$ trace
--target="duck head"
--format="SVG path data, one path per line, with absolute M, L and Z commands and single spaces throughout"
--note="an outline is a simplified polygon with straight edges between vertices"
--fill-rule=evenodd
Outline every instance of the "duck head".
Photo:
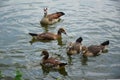
M 44 56 L 43 59 L 48 59 L 49 55 L 48 51 L 44 50 L 43 50 L 41 54 L 41 56 Z
M 63 33 L 66 35 L 67 35 L 65 30 L 63 29 L 65 28 L 59 28 L 58 33 L 60 36 L 62 32 Z
M 48 15 L 47 14 L 47 10 L 49 9 L 45 8 L 43 9 L 44 11 L 44 16 Z
M 76 42 L 81 43 L 83 41 L 82 37 L 79 37 L 76 41 Z
M 108 39 L 107 41 L 106 41 L 100 44 L 103 46 L 108 46 L 110 42 L 109 41 Z
M 102 42 L 104 43 L 99 44 L 103 47 L 102 52 L 107 52 L 108 45 L 110 44 L 109 40 L 106 41 Z

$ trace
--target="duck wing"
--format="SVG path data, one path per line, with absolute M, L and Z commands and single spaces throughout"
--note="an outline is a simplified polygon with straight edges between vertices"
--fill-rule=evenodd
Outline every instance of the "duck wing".
M 56 34 L 55 34 L 48 32 L 46 33 L 42 33 L 38 35 L 38 39 L 43 40 L 55 40 L 56 38 Z
M 55 58 L 52 57 L 48 58 L 48 59 L 43 62 L 46 63 L 53 65 L 59 65 L 61 63 Z
M 72 49 L 79 51 L 80 51 L 80 43 L 74 42 L 76 43 L 71 43 L 70 45 Z
M 64 15 L 64 13 L 62 12 L 55 12 L 57 13 L 49 14 L 46 16 L 50 19 L 49 20 L 57 19 Z
M 76 42 L 74 43 L 70 42 L 68 46 L 67 47 L 67 53 L 70 54 L 75 54 L 80 52 L 81 48 L 81 46 L 80 48 L 81 44 Z
M 102 47 L 97 45 L 92 45 L 88 47 L 88 50 L 91 52 L 95 55 L 97 55 L 102 49 Z

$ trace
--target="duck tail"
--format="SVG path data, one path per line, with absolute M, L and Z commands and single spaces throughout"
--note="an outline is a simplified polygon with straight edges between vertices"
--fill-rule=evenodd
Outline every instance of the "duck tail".
M 59 66 L 61 67 L 67 65 L 67 63 L 60 63 Z
M 65 13 L 63 12 L 56 12 L 59 17 L 65 15 Z
M 37 36 L 37 34 L 33 33 L 29 33 L 29 35 L 33 36 Z
M 83 41 L 82 37 L 80 37 L 75 41 L 81 43 Z
M 65 13 L 63 12 L 58 12 L 62 14 L 60 15 L 65 15 Z
M 103 46 L 109 45 L 109 40 L 106 41 L 100 44 Z

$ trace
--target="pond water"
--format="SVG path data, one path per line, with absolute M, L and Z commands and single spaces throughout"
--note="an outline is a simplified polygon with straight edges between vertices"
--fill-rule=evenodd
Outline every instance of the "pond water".
M 14 78 L 15 76 L 15 72 L 18 68 L 20 70 L 22 74 L 22 78 L 25 80 L 83 80 L 110 79 L 119 79 L 120 77 L 120 4 L 119 6 L 120 0 L 75 0 L 77 1 L 69 0 L 1 0 L 0 3 L 0 70 L 4 76 Z M 75 41 L 79 36 L 83 37 L 83 44 L 88 46 L 94 44 L 99 44 L 104 41 L 106 40 L 110 40 L 110 44 L 108 48 L 108 52 L 96 57 L 89 57 L 88 60 L 83 59 L 80 54 L 71 56 L 71 57 L 67 56 L 66 51 L 66 44 L 71 41 Z M 52 56 L 56 57 L 61 60 L 68 63 L 64 70 L 59 71 L 53 70 L 45 71 L 43 67 L 39 64 L 42 57 L 40 56 L 41 52 L 44 48 L 50 52 L 50 56 Z M 68 36 L 64 35 L 62 35 L 62 41 L 59 42 L 55 40 L 56 41 L 44 42 L 35 42 L 31 44 L 30 42 L 32 38 L 28 33 L 31 32 L 39 33 L 47 31 L 55 33 L 57 32 L 57 30 L 61 27 L 65 28 L 66 32 L 67 32 Z M 63 19 L 61 21 L 53 25 L 51 25 L 47 27 L 42 27 L 39 22 L 40 20 L 43 16 L 43 8 L 44 8 L 46 7 L 48 8 L 48 12 L 51 13 L 59 11 L 64 11 L 65 15 L 61 17 Z

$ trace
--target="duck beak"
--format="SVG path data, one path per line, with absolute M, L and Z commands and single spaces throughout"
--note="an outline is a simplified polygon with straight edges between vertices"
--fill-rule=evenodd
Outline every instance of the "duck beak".
M 68 35 L 66 34 L 68 33 L 64 32 L 65 35 Z

